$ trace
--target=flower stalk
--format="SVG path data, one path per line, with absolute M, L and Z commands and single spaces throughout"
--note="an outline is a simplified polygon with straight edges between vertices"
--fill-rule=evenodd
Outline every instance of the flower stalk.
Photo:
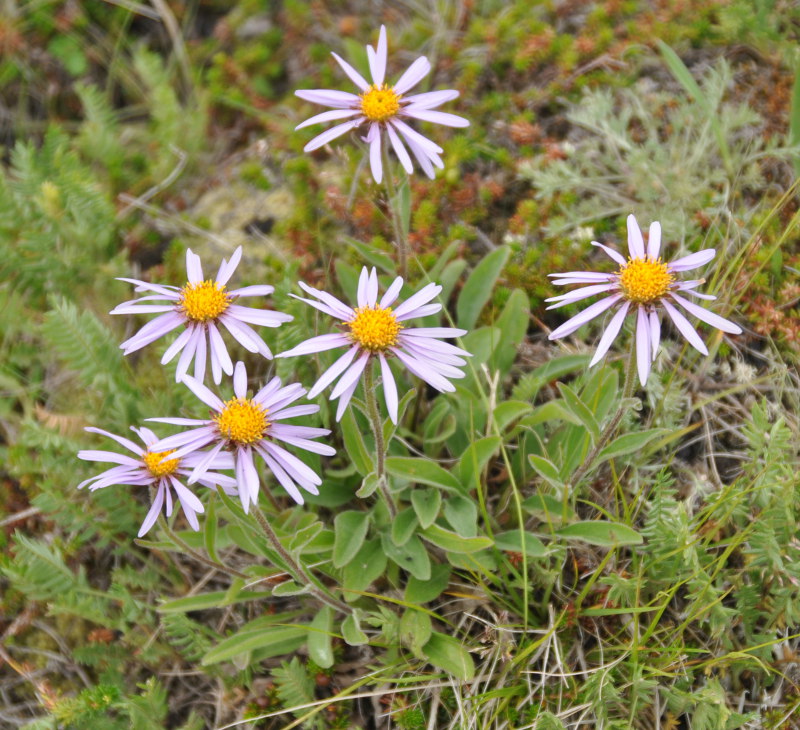
M 326 590 L 317 584 L 305 567 L 283 546 L 268 520 L 258 505 L 254 503 L 252 507 L 252 512 L 261 529 L 268 541 L 284 563 L 295 581 L 308 587 L 310 593 L 323 603 L 338 611 L 348 614 L 352 611 L 347 604 L 333 596 Z
M 384 181 L 386 190 L 388 207 L 393 227 L 399 272 L 400 277 L 407 278 L 408 273 L 409 245 L 404 230 L 400 208 L 400 200 L 393 176 L 393 168 L 390 162 L 387 148 L 385 144 L 382 151 L 384 168 Z
M 365 398 L 370 422 L 374 437 L 376 454 L 376 471 L 378 488 L 384 499 L 392 521 L 397 517 L 397 508 L 387 483 L 385 469 L 386 446 L 383 435 L 383 428 L 376 400 L 372 365 L 370 362 L 365 369 L 364 378 Z
M 597 456 L 615 435 L 618 427 L 625 413 L 630 406 L 630 400 L 634 392 L 636 367 L 635 354 L 635 339 L 632 338 L 629 355 L 626 360 L 624 385 L 621 399 L 617 410 L 600 434 L 597 440 L 584 461 L 575 471 L 566 484 L 573 487 L 577 486 L 589 470 Z

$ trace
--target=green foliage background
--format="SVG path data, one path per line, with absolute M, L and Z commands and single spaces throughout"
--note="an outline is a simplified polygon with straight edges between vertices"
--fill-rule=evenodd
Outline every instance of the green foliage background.
M 381 728 L 469 728 L 791 727 L 800 710 L 797 663 L 800 614 L 797 343 L 800 339 L 796 178 L 800 129 L 796 7 L 786 2 L 438 2 L 409 4 L 199 1 L 140 4 L 11 1 L 0 21 L 0 389 L 0 726 L 33 728 L 220 728 L 251 717 L 251 727 Z M 339 455 L 308 462 L 325 475 L 322 494 L 299 508 L 268 482 L 261 501 L 283 542 L 354 608 L 350 616 L 332 615 L 292 582 L 278 582 L 282 562 L 235 503 L 208 493 L 200 534 L 175 521 L 178 539 L 246 578 L 200 564 L 163 529 L 135 541 L 149 498 L 133 489 L 111 488 L 89 495 L 74 488 L 95 470 L 74 455 L 97 442 L 81 429 L 90 424 L 120 433 L 150 416 L 198 414 L 196 402 L 159 363 L 161 343 L 125 359 L 117 346 L 140 323 L 106 314 L 131 294 L 119 275 L 180 284 L 188 245 L 210 263 L 242 243 L 246 256 L 236 284 L 273 283 L 272 305 L 296 317 L 268 339 L 276 353 L 317 332 L 316 316 L 288 296 L 300 279 L 351 297 L 361 265 L 375 265 L 386 282 L 394 270 L 387 203 L 365 175 L 357 142 L 305 156 L 309 133 L 292 131 L 311 109 L 292 94 L 295 88 L 346 88 L 331 49 L 360 65 L 381 21 L 390 28 L 390 75 L 422 52 L 435 64 L 431 85 L 462 91 L 450 108 L 472 121 L 465 131 L 425 130 L 445 147 L 445 171 L 434 181 L 412 177 L 408 218 L 414 258 L 407 294 L 428 278 L 441 282 L 450 319 L 471 331 L 463 345 L 475 355 L 455 395 L 437 395 L 407 378 L 401 425 L 383 424 L 391 443 L 387 465 L 400 514 L 393 522 L 371 491 L 374 445 L 360 400 L 337 428 L 327 399 L 318 399 Z M 549 272 L 595 266 L 592 238 L 620 245 L 630 210 L 643 222 L 661 219 L 670 252 L 717 248 L 706 288 L 747 331 L 732 342 L 706 330 L 712 358 L 702 360 L 670 336 L 646 389 L 639 392 L 619 432 L 576 485 L 571 479 L 618 405 L 626 351 L 587 371 L 597 327 L 567 345 L 547 343 L 546 332 L 578 308 L 545 312 Z M 328 356 L 270 363 L 241 354 L 256 382 L 273 373 L 309 385 L 331 360 Z

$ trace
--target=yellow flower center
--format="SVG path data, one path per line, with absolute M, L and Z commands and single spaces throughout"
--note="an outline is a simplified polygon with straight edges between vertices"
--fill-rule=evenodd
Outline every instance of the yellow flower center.
M 646 256 L 643 258 L 629 259 L 627 263 L 621 267 L 618 273 L 619 283 L 626 298 L 634 303 L 645 304 L 657 301 L 667 293 L 674 280 L 673 275 L 669 272 L 666 264 L 659 259 L 654 260 Z
M 385 84 L 380 86 L 372 85 L 361 95 L 361 109 L 364 115 L 370 120 L 374 122 L 383 122 L 396 115 L 400 108 L 400 103 L 401 96 Z
M 402 326 L 398 321 L 390 308 L 373 308 L 365 307 L 355 309 L 356 315 L 354 319 L 346 323 L 350 330 L 351 337 L 363 348 L 372 352 L 381 352 L 397 344 L 398 336 Z
M 178 468 L 180 459 L 165 459 L 168 455 L 173 453 L 176 449 L 162 452 L 147 452 L 143 455 L 143 459 L 147 468 L 152 475 L 157 478 L 173 474 Z
M 209 280 L 194 284 L 187 284 L 182 288 L 179 306 L 188 319 L 198 322 L 205 323 L 217 318 L 227 309 L 231 302 L 231 298 L 224 286 L 220 286 Z
M 213 418 L 217 424 L 220 434 L 225 438 L 238 444 L 252 444 L 260 440 L 263 436 L 270 424 L 267 418 L 267 410 L 252 400 L 241 398 L 235 398 L 225 402 L 223 410 Z

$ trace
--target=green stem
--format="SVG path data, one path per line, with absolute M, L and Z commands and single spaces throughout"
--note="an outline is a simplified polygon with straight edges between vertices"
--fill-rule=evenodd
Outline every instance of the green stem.
M 636 367 L 635 346 L 635 338 L 631 338 L 631 345 L 625 368 L 625 378 L 622 396 L 619 407 L 614 415 L 603 430 L 584 461 L 575 471 L 566 484 L 576 487 L 589 470 L 597 456 L 615 434 L 622 419 L 629 406 L 628 401 L 634 392 Z
M 185 552 L 196 560 L 210 567 L 238 578 L 248 579 L 250 576 L 235 569 L 231 568 L 208 557 L 197 551 L 190 546 L 172 530 L 163 514 L 160 514 L 158 520 L 160 526 L 172 541 L 184 550 Z
M 252 504 L 251 510 L 268 541 L 281 558 L 296 581 L 308 586 L 309 590 L 317 599 L 336 610 L 348 614 L 352 611 L 349 606 L 332 595 L 317 584 L 302 564 L 292 556 L 290 552 L 283 546 L 266 517 L 257 504 Z
M 396 246 L 398 254 L 398 265 L 401 277 L 407 278 L 408 268 L 408 242 L 403 234 L 399 211 L 397 209 L 398 201 L 397 192 L 392 173 L 392 169 L 386 145 L 384 145 L 382 151 L 384 180 L 388 198 L 388 205 L 393 226 Z
M 374 383 L 373 364 L 370 359 L 365 369 L 364 376 L 365 400 L 374 437 L 376 454 L 376 468 L 378 487 L 384 499 L 392 521 L 397 517 L 397 509 L 387 483 L 385 469 L 385 463 L 386 447 L 383 435 L 383 426 L 378 409 Z

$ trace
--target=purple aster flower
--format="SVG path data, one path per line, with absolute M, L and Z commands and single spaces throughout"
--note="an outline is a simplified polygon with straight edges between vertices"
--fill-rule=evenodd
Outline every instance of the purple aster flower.
M 163 506 L 167 517 L 171 516 L 174 502 L 173 490 L 193 530 L 200 530 L 196 513 L 204 513 L 204 508 L 198 497 L 183 484 L 178 477 L 186 477 L 205 458 L 206 454 L 193 454 L 182 456 L 173 456 L 172 451 L 153 448 L 159 438 L 148 428 L 132 429 L 144 443 L 145 449 L 128 439 L 97 428 L 89 427 L 86 431 L 100 434 L 112 439 L 133 453 L 135 457 L 111 451 L 99 450 L 81 450 L 77 455 L 82 460 L 113 463 L 118 465 L 78 484 L 78 490 L 88 485 L 91 491 L 114 485 L 156 486 L 156 495 L 138 534 L 141 538 L 152 528 Z M 200 483 L 213 489 L 219 486 L 228 491 L 235 488 L 235 482 L 232 478 L 209 471 L 205 471 Z M 234 466 L 229 454 L 218 454 L 208 464 L 208 469 L 229 469 Z
M 167 349 L 160 362 L 165 365 L 181 352 L 176 371 L 176 382 L 180 381 L 194 358 L 194 375 L 200 382 L 204 379 L 207 357 L 209 353 L 214 383 L 220 383 L 223 370 L 228 375 L 233 374 L 233 365 L 220 332 L 221 326 L 248 351 L 272 358 L 270 349 L 249 325 L 276 327 L 293 319 L 291 315 L 271 310 L 258 309 L 237 305 L 236 300 L 241 297 L 266 296 L 273 292 L 274 286 L 258 285 L 229 290 L 226 286 L 241 259 L 242 247 L 237 247 L 229 261 L 223 259 L 215 280 L 204 279 L 200 258 L 189 249 L 186 254 L 187 282 L 183 287 L 160 285 L 138 280 L 125 278 L 119 279 L 136 285 L 135 291 L 148 291 L 156 293 L 119 304 L 110 314 L 161 313 L 158 317 L 147 324 L 120 346 L 127 355 L 149 344 L 182 325 L 186 327 Z
M 665 264 L 660 257 L 661 227 L 659 222 L 651 223 L 646 250 L 641 231 L 635 217 L 630 214 L 627 219 L 629 254 L 627 261 L 620 253 L 595 241 L 591 244 L 603 249 L 620 267 L 617 272 L 609 274 L 581 271 L 553 274 L 555 285 L 580 284 L 584 287 L 546 300 L 554 303 L 547 309 L 552 309 L 602 293 L 610 294 L 565 322 L 548 336 L 552 340 L 570 335 L 583 325 L 612 307 L 618 307 L 601 338 L 590 365 L 596 364 L 606 353 L 619 332 L 627 313 L 636 314 L 636 357 L 640 383 L 645 385 L 658 350 L 661 329 L 660 310 L 664 310 L 680 332 L 692 346 L 704 355 L 708 355 L 708 350 L 695 329 L 675 305 L 708 324 L 730 334 L 741 334 L 741 327 L 687 299 L 678 292 L 705 300 L 713 300 L 717 297 L 695 291 L 706 280 L 698 279 L 681 281 L 675 278 L 676 273 L 694 269 L 711 261 L 715 255 L 715 249 L 705 249 Z
M 235 397 L 224 402 L 198 380 L 186 374 L 182 380 L 213 412 L 209 419 L 155 418 L 149 420 L 176 425 L 195 426 L 190 430 L 161 440 L 154 446 L 161 450 L 175 450 L 172 458 L 183 457 L 209 445 L 214 445 L 198 462 L 189 478 L 189 484 L 201 479 L 216 457 L 226 448 L 232 452 L 238 492 L 244 511 L 248 512 L 251 501 L 256 504 L 259 490 L 259 478 L 253 456 L 258 454 L 282 486 L 299 505 L 305 501 L 297 486 L 314 495 L 319 493 L 320 477 L 297 457 L 275 442 L 279 441 L 315 453 L 330 456 L 335 454 L 334 448 L 311 440 L 331 433 L 329 429 L 283 424 L 284 420 L 317 412 L 320 408 L 315 405 L 288 406 L 307 392 L 299 383 L 281 387 L 281 380 L 275 377 L 251 398 L 247 398 L 247 376 L 244 364 L 238 361 L 234 370 L 233 383 Z
M 304 100 L 334 108 L 311 117 L 299 125 L 298 129 L 314 124 L 338 120 L 347 120 L 314 137 L 304 148 L 307 153 L 354 129 L 366 124 L 366 136 L 362 138 L 368 143 L 371 171 L 376 182 L 381 183 L 383 175 L 381 147 L 385 133 L 401 164 L 409 174 L 413 171 L 411 158 L 405 145 L 409 147 L 421 168 L 429 178 L 434 179 L 434 166 L 444 168 L 441 158 L 442 148 L 410 127 L 403 118 L 435 123 L 452 127 L 465 127 L 470 125 L 465 118 L 435 110 L 440 105 L 458 97 L 459 92 L 455 90 L 441 90 L 405 96 L 406 92 L 419 83 L 431 70 L 430 62 L 424 56 L 417 58 L 393 86 L 385 83 L 387 59 L 387 40 L 385 27 L 381 26 L 379 38 L 376 49 L 366 46 L 372 83 L 368 83 L 364 77 L 336 53 L 331 53 L 349 78 L 359 88 L 359 95 L 335 90 L 299 90 L 294 93 Z
M 289 357 L 319 352 L 340 347 L 348 348 L 320 378 L 309 392 L 308 397 L 313 398 L 341 375 L 329 398 L 340 398 L 335 419 L 340 420 L 357 386 L 361 374 L 376 358 L 380 364 L 385 402 L 391 419 L 397 424 L 398 408 L 397 387 L 389 365 L 389 358 L 394 357 L 412 373 L 441 392 L 453 392 L 455 388 L 447 378 L 464 378 L 464 373 L 457 368 L 466 364 L 464 357 L 471 354 L 449 343 L 441 342 L 438 338 L 454 338 L 466 334 L 466 330 L 444 327 L 422 328 L 407 328 L 403 323 L 410 319 L 438 313 L 443 305 L 430 302 L 443 288 L 431 282 L 395 308 L 391 307 L 401 291 L 404 279 L 397 277 L 378 302 L 378 278 L 374 266 L 370 272 L 363 266 L 359 280 L 356 309 L 352 308 L 331 295 L 300 282 L 299 287 L 319 301 L 293 296 L 341 321 L 342 332 L 326 334 L 311 338 L 276 357 Z

